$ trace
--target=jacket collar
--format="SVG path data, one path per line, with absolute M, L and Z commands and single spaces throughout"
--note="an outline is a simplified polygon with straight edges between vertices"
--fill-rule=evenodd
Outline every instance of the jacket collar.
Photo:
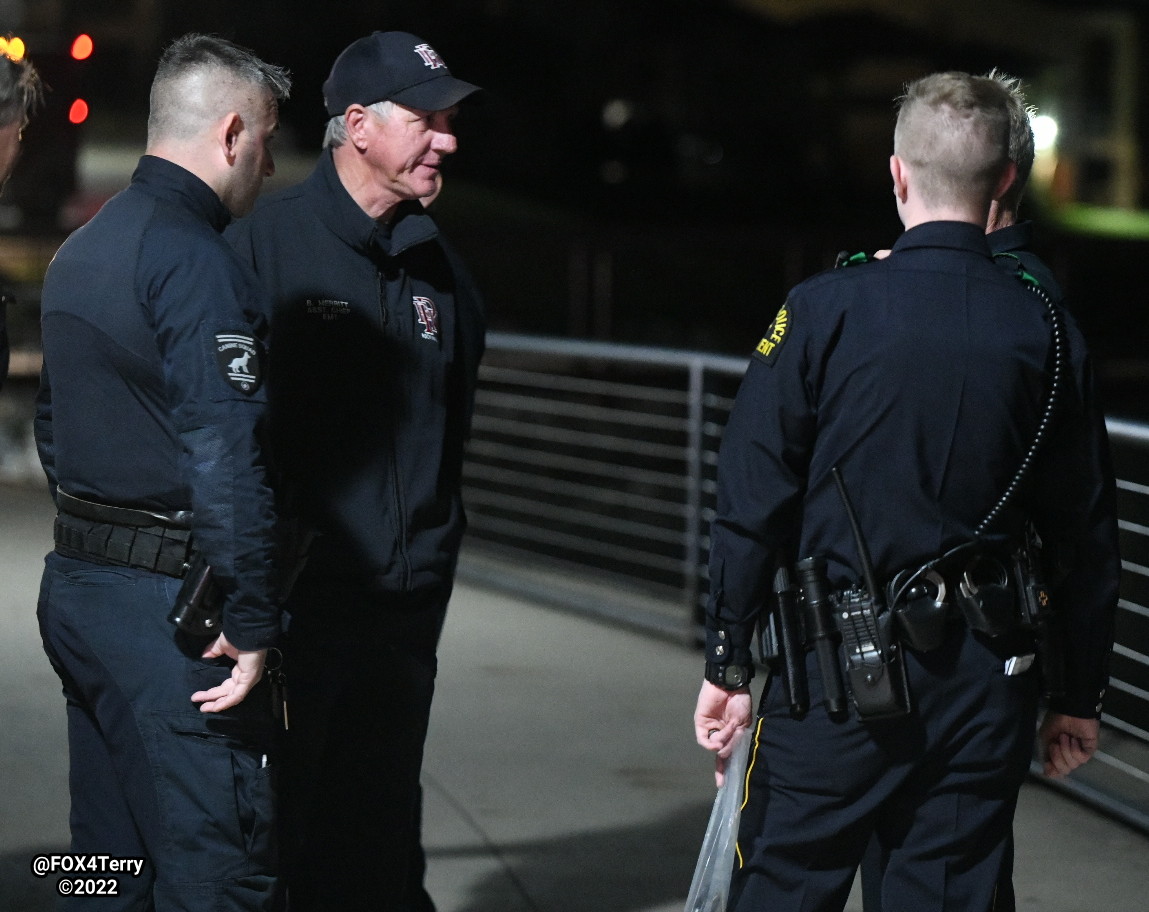
M 131 184 L 156 197 L 181 206 L 209 223 L 214 230 L 221 233 L 232 219 L 231 214 L 213 189 L 201 179 L 183 167 L 158 156 L 144 155 L 140 159 L 131 179 Z
M 304 188 L 313 205 L 313 210 L 330 231 L 354 249 L 366 255 L 379 254 L 386 256 L 395 256 L 416 245 L 432 240 L 438 236 L 438 227 L 419 201 L 403 201 L 389 223 L 381 224 L 366 214 L 342 184 L 335 167 L 331 149 L 325 149 L 311 174 L 304 182 Z
M 997 230 L 988 235 L 987 239 L 991 250 L 995 253 L 1011 252 L 1031 249 L 1033 245 L 1034 226 L 1031 221 L 1025 220 Z
M 987 258 L 991 256 L 984 229 L 971 223 L 955 221 L 935 221 L 923 223 L 906 231 L 899 237 L 892 248 L 894 252 L 918 248 L 947 248 L 965 250 L 983 255 Z

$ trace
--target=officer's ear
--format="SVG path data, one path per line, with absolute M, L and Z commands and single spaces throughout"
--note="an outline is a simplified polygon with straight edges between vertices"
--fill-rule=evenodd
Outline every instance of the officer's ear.
M 1015 162 L 1009 161 L 995 188 L 992 200 L 998 201 L 1010 190 L 1017 178 L 1017 167 Z
M 235 164 L 239 141 L 244 128 L 243 120 L 239 112 L 233 111 L 223 117 L 219 122 L 217 129 L 217 139 L 220 149 L 229 165 Z
M 891 155 L 890 162 L 890 169 L 894 185 L 894 194 L 901 203 L 906 203 L 908 196 L 908 170 L 902 159 L 896 155 Z

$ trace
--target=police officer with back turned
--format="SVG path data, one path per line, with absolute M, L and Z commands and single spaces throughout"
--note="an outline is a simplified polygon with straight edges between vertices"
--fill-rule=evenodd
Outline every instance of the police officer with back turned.
M 63 244 L 47 271 L 42 298 L 44 367 L 35 425 L 37 446 L 58 508 L 55 551 L 47 556 L 39 604 L 41 638 L 68 700 L 72 852 L 143 860 L 139 876 L 119 876 L 116 895 L 71 895 L 68 908 L 184 910 L 266 910 L 276 894 L 270 768 L 271 700 L 261 679 L 266 653 L 280 632 L 273 590 L 273 502 L 260 442 L 266 411 L 263 299 L 258 280 L 220 235 L 232 216 L 245 213 L 274 169 L 269 147 L 290 82 L 284 71 L 221 39 L 195 34 L 178 39 L 162 54 L 151 92 L 147 150 L 127 187 Z M 168 619 L 204 565 L 210 566 L 221 616 L 201 610 L 202 627 L 184 631 Z
M 1019 208 L 1035 159 L 1035 149 L 1031 118 L 1034 109 L 1027 102 L 1020 79 L 993 69 L 986 77 L 999 81 L 1008 91 L 1011 103 L 1010 111 L 1009 159 L 1016 167 L 1016 178 L 1004 194 L 991 202 L 986 229 L 988 243 L 997 263 L 1009 272 L 1016 273 L 1019 267 L 1034 276 L 1055 304 L 1062 304 L 1062 292 L 1048 266 L 1032 252 L 1034 229 L 1033 222 L 1019 219 Z M 881 863 L 878 842 L 874 839 L 860 870 L 865 912 L 881 912 L 880 873 L 885 864 Z M 1012 882 L 1013 862 L 1013 842 L 1005 850 L 993 907 L 994 912 L 1012 912 L 1016 908 Z
M 900 100 L 890 168 L 904 232 L 888 258 L 821 274 L 793 289 L 752 358 L 727 426 L 719 462 L 718 510 L 712 529 L 706 668 L 694 718 L 698 743 L 715 752 L 720 776 L 736 729 L 751 725 L 752 641 L 758 626 L 779 686 L 767 686 L 760 702 L 729 908 L 737 912 L 842 909 L 871 835 L 883 847 L 883 910 L 990 910 L 1020 786 L 1028 766 L 1040 694 L 1050 699 L 1039 737 L 1047 774 L 1063 775 L 1087 760 L 1096 748 L 1117 594 L 1115 495 L 1102 416 L 1094 398 L 1088 357 L 1076 326 L 1033 285 L 995 264 L 984 235 L 990 203 L 1011 185 L 1016 171 L 1008 156 L 1010 92 L 995 79 L 945 72 L 914 81 Z

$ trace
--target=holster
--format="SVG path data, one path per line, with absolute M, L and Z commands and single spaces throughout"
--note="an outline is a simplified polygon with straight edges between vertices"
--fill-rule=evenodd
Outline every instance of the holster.
M 213 580 L 211 567 L 201 554 L 195 554 L 172 609 L 167 619 L 179 629 L 192 636 L 201 637 L 213 637 L 218 635 L 222 628 L 222 598 Z

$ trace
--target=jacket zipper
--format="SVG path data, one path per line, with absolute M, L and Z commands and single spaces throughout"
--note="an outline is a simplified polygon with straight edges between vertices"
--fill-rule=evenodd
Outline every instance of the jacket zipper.
M 401 562 L 401 572 L 400 589 L 405 592 L 411 589 L 412 570 L 408 551 L 407 530 L 405 515 L 405 504 L 401 484 L 401 476 L 399 470 L 399 451 L 397 434 L 393 433 L 389 442 L 390 450 L 390 467 L 393 507 L 398 556 Z M 382 270 L 377 269 L 377 276 L 380 312 L 384 329 L 388 328 L 389 318 L 386 294 L 386 281 Z

